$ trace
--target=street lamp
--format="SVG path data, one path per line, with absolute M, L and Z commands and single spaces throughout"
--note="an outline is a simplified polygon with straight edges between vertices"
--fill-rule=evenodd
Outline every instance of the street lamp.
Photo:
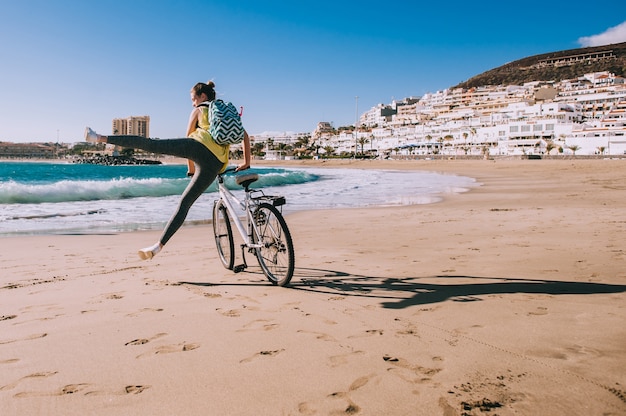
M 358 136 L 357 132 L 358 124 L 358 96 L 355 96 L 355 131 L 354 129 L 355 137 L 355 149 L 354 158 L 356 161 L 356 157 L 358 146 Z

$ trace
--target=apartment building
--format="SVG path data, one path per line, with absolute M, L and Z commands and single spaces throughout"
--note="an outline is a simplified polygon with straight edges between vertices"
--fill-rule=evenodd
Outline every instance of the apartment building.
M 150 116 L 129 116 L 131 117 L 113 119 L 112 124 L 112 134 L 117 135 L 134 135 L 144 137 L 150 137 L 149 132 Z
M 324 146 L 333 146 L 337 151 L 354 152 L 358 141 L 364 139 L 370 144 L 364 148 L 374 148 L 379 154 L 420 155 L 438 154 L 451 155 L 507 155 L 544 154 L 548 151 L 564 153 L 575 152 L 579 155 L 605 154 L 610 155 L 626 154 L 626 144 L 624 138 L 626 131 L 626 87 L 624 79 L 607 72 L 586 74 L 578 79 L 555 82 L 532 82 L 519 86 L 487 86 L 469 89 L 449 89 L 426 94 L 416 101 L 401 101 L 392 103 L 396 113 L 385 119 L 376 117 L 385 106 L 381 103 L 360 116 L 360 126 L 369 127 L 354 134 L 343 133 L 323 136 Z

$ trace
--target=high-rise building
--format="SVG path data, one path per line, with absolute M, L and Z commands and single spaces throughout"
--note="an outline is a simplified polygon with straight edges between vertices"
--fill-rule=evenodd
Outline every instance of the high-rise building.
M 112 134 L 117 135 L 133 135 L 145 137 L 149 137 L 149 130 L 150 116 L 132 116 L 127 118 L 123 118 L 113 119 L 112 124 Z

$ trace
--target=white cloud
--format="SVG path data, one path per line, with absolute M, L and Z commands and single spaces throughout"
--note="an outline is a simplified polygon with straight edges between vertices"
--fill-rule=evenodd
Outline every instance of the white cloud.
M 582 37 L 578 39 L 579 44 L 583 47 L 589 47 L 605 45 L 626 42 L 626 21 L 616 26 L 609 28 L 604 32 L 599 34 L 586 37 Z

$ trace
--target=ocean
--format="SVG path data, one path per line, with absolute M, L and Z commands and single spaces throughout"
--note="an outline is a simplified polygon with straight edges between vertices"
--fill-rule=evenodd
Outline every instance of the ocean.
M 189 182 L 185 165 L 111 166 L 66 163 L 0 162 L 0 237 L 28 235 L 123 232 L 127 231 L 161 229 L 175 210 L 181 194 Z M 357 169 L 256 167 L 247 172 L 257 172 L 261 178 L 251 187 L 262 188 L 268 195 L 284 195 L 288 201 L 283 210 L 288 213 L 300 210 L 309 210 L 436 203 L 444 193 L 463 192 L 477 185 L 473 178 L 431 172 Z M 213 201 L 217 198 L 215 182 L 199 199 L 189 212 L 186 224 L 206 223 L 211 217 Z M 226 184 L 237 193 L 239 188 L 230 176 Z

